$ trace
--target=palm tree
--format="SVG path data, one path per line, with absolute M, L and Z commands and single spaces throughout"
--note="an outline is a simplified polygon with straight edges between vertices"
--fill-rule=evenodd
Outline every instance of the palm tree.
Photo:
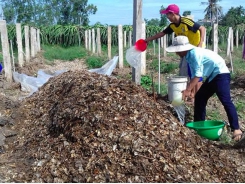
M 205 8 L 204 13 L 206 13 L 205 15 L 205 19 L 210 19 L 211 24 L 212 26 L 212 22 L 216 19 L 216 20 L 218 24 L 218 17 L 221 17 L 223 13 L 222 12 L 222 7 L 220 5 L 216 4 L 222 0 L 208 0 L 208 2 L 201 2 L 201 5 L 208 5 L 206 9 Z M 213 15 L 216 15 L 216 18 L 214 18 L 215 16 Z

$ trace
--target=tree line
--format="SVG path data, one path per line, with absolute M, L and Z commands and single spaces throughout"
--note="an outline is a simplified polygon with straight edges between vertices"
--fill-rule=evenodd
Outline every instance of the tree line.
M 88 4 L 88 0 L 0 0 L 2 8 L 3 13 L 2 17 L 6 20 L 7 24 L 13 24 L 18 23 L 27 24 L 31 26 L 40 26 L 63 25 L 76 25 L 89 26 L 89 15 L 96 14 L 97 10 L 97 6 L 92 4 Z M 199 4 L 207 6 L 204 11 L 204 19 L 209 20 L 206 26 L 210 25 L 210 22 L 213 23 L 218 21 L 219 25 L 226 26 L 234 27 L 238 25 L 245 24 L 245 10 L 242 6 L 236 7 L 231 7 L 226 14 L 223 14 L 222 7 L 217 3 L 222 0 L 209 0 L 206 2 L 202 2 Z M 146 25 L 158 26 L 163 27 L 169 24 L 168 20 L 166 16 L 159 13 L 159 19 L 155 18 L 150 20 L 145 19 Z M 183 16 L 191 15 L 191 11 L 184 11 L 182 15 Z M 165 9 L 165 7 L 161 5 L 160 10 Z M 95 23 L 101 25 L 99 22 Z
M 84 25 L 89 25 L 89 14 L 95 14 L 97 10 L 96 6 L 92 4 L 88 4 L 88 0 L 1 0 L 2 9 L 4 18 L 8 24 L 14 23 L 18 23 L 27 24 L 34 26 L 39 25 L 71 25 L 77 24 Z

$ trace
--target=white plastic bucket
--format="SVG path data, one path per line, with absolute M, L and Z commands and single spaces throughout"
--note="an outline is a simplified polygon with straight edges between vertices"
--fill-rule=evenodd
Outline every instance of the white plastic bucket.
M 182 91 L 186 89 L 187 85 L 188 78 L 184 76 L 173 76 L 169 78 L 168 79 L 168 98 L 170 102 L 175 101 L 181 101 L 182 99 Z

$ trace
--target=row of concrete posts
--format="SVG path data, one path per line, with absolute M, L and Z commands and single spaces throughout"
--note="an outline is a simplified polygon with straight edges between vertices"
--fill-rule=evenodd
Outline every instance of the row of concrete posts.
M 0 31 L 1 37 L 2 51 L 3 57 L 4 71 L 5 77 L 8 82 L 12 82 L 13 80 L 13 73 L 15 65 L 16 63 L 19 67 L 23 67 L 25 64 L 25 62 L 29 63 L 32 57 L 33 59 L 40 50 L 41 50 L 40 39 L 40 30 L 33 27 L 25 26 L 24 27 L 24 50 L 23 47 L 23 42 L 21 24 L 19 23 L 16 24 L 16 40 L 15 40 L 17 44 L 18 53 L 18 57 L 17 62 L 15 62 L 12 45 L 12 41 L 14 41 L 8 39 L 8 32 L 6 22 L 5 20 L 0 20 Z

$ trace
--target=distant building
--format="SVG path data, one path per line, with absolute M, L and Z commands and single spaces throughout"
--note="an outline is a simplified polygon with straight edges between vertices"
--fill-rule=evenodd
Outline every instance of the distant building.
M 205 25 L 211 25 L 211 21 L 207 19 L 200 19 L 196 22 L 199 23 L 201 25 L 207 24 Z
M 196 22 L 199 24 L 202 25 L 206 24 L 204 25 L 211 25 L 211 23 L 209 19 L 200 19 Z M 194 15 L 186 15 L 188 16 L 184 16 L 191 19 L 194 20 Z

